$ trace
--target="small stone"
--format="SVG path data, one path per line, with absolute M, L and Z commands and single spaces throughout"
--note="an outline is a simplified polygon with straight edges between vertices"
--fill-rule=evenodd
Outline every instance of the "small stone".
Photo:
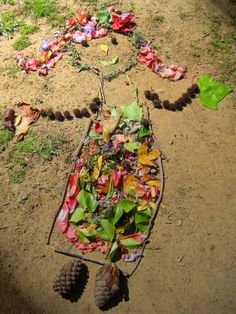
M 18 203 L 22 203 L 24 201 L 28 199 L 28 194 L 27 193 L 22 191 L 21 193 L 20 191 L 20 193 L 17 200 Z
M 182 226 L 182 220 L 177 220 L 176 225 L 177 226 Z

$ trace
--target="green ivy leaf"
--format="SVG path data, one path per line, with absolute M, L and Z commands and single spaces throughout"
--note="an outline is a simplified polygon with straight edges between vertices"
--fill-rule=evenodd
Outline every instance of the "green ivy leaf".
M 112 59 L 107 61 L 105 60 L 100 60 L 100 64 L 104 66 L 111 66 L 117 64 L 119 61 L 119 57 L 117 56 Z
M 110 240 L 109 237 L 103 229 L 98 229 L 94 231 L 94 236 L 95 236 L 101 239 L 101 240 L 108 241 Z
M 115 206 L 114 209 L 114 214 L 113 220 L 112 222 L 114 226 L 119 220 L 122 216 L 123 214 L 123 209 L 119 206 Z
M 114 193 L 114 184 L 112 179 L 111 177 L 110 182 L 108 193 L 106 198 L 108 199 L 112 197 Z
M 108 221 L 110 220 L 105 219 L 101 219 L 100 222 L 102 226 L 110 241 L 112 241 L 115 235 L 115 227 Z
M 121 106 L 121 110 L 123 113 L 125 118 L 129 120 L 136 121 L 141 121 L 143 114 L 142 108 L 136 103 L 138 102 L 134 102 L 128 105 Z
M 133 143 L 131 142 L 127 143 L 125 143 L 124 146 L 125 149 L 133 153 L 135 152 L 135 151 L 139 146 L 139 144 L 134 142 Z
M 93 194 L 88 192 L 83 189 L 78 193 L 77 200 L 79 204 L 82 208 L 87 209 L 93 212 L 96 210 L 99 204 L 99 202 L 98 202 Z
M 86 196 L 86 192 L 83 188 L 79 193 L 77 197 L 77 202 L 78 200 L 79 206 L 80 206 L 85 209 L 87 208 Z
M 135 215 L 134 220 L 136 225 L 140 223 L 147 223 L 149 221 L 150 217 L 143 213 L 135 213 Z
M 141 245 L 141 243 L 133 238 L 130 238 L 126 239 L 120 240 L 121 245 L 124 247 L 129 248 L 131 249 L 136 248 Z
M 143 139 L 141 138 L 145 137 L 149 135 L 149 130 L 147 129 L 143 126 L 142 126 L 139 131 L 138 134 L 138 139 Z
M 83 220 L 84 220 L 84 209 L 79 207 L 78 208 L 77 207 L 71 216 L 69 222 L 73 223 L 77 223 Z
M 197 84 L 200 90 L 200 100 L 203 106 L 204 106 L 210 109 L 218 109 L 218 104 L 226 95 L 232 91 L 232 89 L 221 84 L 213 80 L 209 75 L 206 75 L 201 77 L 197 80 Z
M 77 231 L 78 235 L 78 238 L 80 242 L 86 243 L 90 243 L 90 240 L 79 230 Z
M 136 205 L 133 201 L 127 200 L 123 200 L 119 202 L 118 205 L 125 213 L 127 213 L 134 209 L 136 206 Z
M 107 11 L 103 10 L 99 12 L 96 16 L 96 18 L 101 26 L 106 26 L 110 23 L 112 19 L 111 14 Z
M 140 223 L 136 225 L 137 229 L 137 231 L 139 231 L 143 233 L 146 233 L 148 226 L 148 224 Z

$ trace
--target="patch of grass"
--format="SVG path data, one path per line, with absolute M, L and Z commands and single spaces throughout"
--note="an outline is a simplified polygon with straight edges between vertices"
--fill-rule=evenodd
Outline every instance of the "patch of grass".
M 13 48 L 18 51 L 20 51 L 26 48 L 31 44 L 28 36 L 26 35 L 21 35 L 13 44 Z
M 13 137 L 13 134 L 3 126 L 0 126 L 0 145 L 4 145 L 8 143 Z
M 21 27 L 20 27 L 19 31 L 21 35 L 27 35 L 37 32 L 39 28 L 37 26 L 29 24 L 27 25 L 28 24 L 24 25 Z
M 236 39 L 236 34 L 234 33 L 224 34 L 220 34 L 220 33 L 216 31 L 212 33 L 211 43 L 213 50 L 217 50 L 220 51 L 225 50 L 230 51 L 231 48 L 233 44 Z
M 17 158 L 24 156 L 26 155 L 24 154 L 35 154 L 48 161 L 51 161 L 59 148 L 63 142 L 63 140 L 60 135 L 56 138 L 55 138 L 51 136 L 41 136 L 34 132 L 30 132 L 24 141 L 19 142 L 14 145 L 13 149 L 10 153 L 12 157 L 11 156 L 10 160 L 13 161 Z
M 10 12 L 6 12 L 0 15 L 0 35 L 6 35 L 13 32 L 17 30 L 18 28 L 22 23 L 15 17 L 14 13 Z
M 59 14 L 59 10 L 54 0 L 24 0 L 24 8 L 25 12 L 30 14 L 33 18 L 37 19 L 42 18 L 44 17 L 48 19 L 52 26 L 58 26 L 65 22 L 65 18 L 61 15 Z
M 152 19 L 155 23 L 156 22 L 163 23 L 164 19 L 165 19 L 163 15 L 159 15 L 157 14 L 153 16 Z
M 19 67 L 16 65 L 11 65 L 6 67 L 4 68 L 6 69 L 4 69 L 7 76 L 14 78 L 16 78 L 16 74 L 21 71 Z
M 8 153 L 8 163 L 9 161 L 8 168 L 9 176 L 12 182 L 18 182 L 22 181 L 26 171 L 26 167 L 28 163 L 28 160 L 32 159 L 35 155 L 46 161 L 51 161 L 56 154 L 59 148 L 65 143 L 64 134 L 60 133 L 59 135 L 53 137 L 49 135 L 43 136 L 31 131 L 23 141 L 16 143 Z
M 195 9 L 196 11 L 200 11 L 202 7 L 201 2 L 200 0 L 195 0 Z
M 189 17 L 189 13 L 185 12 L 181 10 L 179 13 L 179 16 L 181 20 L 184 20 Z
M 224 83 L 228 82 L 233 78 L 236 71 L 236 64 L 232 62 L 228 59 L 225 58 L 221 63 L 220 61 L 218 68 L 219 66 L 220 76 L 220 80 Z
M 8 170 L 10 179 L 13 183 L 19 183 L 23 181 L 23 178 L 25 174 L 25 169 L 21 167 L 13 167 L 15 168 L 11 168 Z
M 3 4 L 15 5 L 16 3 L 16 1 L 14 0 L 1 0 L 0 3 Z

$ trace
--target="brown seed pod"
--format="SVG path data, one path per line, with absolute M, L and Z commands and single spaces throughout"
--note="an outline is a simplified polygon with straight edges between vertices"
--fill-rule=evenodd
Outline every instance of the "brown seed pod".
M 114 37 L 111 38 L 111 43 L 114 45 L 118 45 L 118 42 L 116 38 Z
M 65 118 L 68 120 L 73 120 L 73 117 L 69 111 L 64 111 L 63 113 Z
M 89 118 L 91 116 L 89 112 L 86 108 L 83 108 L 81 111 L 82 118 L 83 117 Z
M 55 114 L 55 119 L 58 121 L 63 122 L 65 119 L 63 115 L 60 111 L 56 111 Z
M 185 104 L 190 104 L 192 101 L 190 95 L 188 93 L 184 93 L 182 96 L 182 100 L 183 99 Z
M 158 94 L 154 92 L 155 93 L 151 93 L 150 100 L 154 101 L 155 99 L 159 99 L 159 98 Z
M 151 100 L 151 91 L 147 90 L 144 92 L 145 97 L 149 100 Z
M 46 111 L 42 109 L 41 111 L 40 109 L 40 116 L 45 117 L 47 117 L 47 115 Z
M 62 267 L 53 284 L 53 289 L 54 291 L 59 293 L 62 297 L 67 298 L 69 298 L 73 292 L 80 278 L 82 271 L 82 266 L 83 266 L 82 262 L 78 259 L 74 259 Z
M 74 109 L 73 112 L 76 118 L 80 119 L 81 117 L 82 119 L 82 115 L 80 109 L 76 108 L 78 109 Z
M 89 47 L 89 45 L 87 41 L 86 40 L 82 40 L 81 43 L 83 47 Z
M 168 100 L 164 100 L 162 103 L 164 109 L 169 110 L 170 110 L 170 102 Z
M 53 111 L 51 110 L 53 109 L 50 109 L 46 111 L 47 117 L 51 120 L 55 120 L 55 115 Z
M 95 297 L 95 301 L 96 305 L 100 308 L 103 308 L 119 290 L 120 288 L 120 271 L 116 266 L 115 264 L 111 263 L 109 263 L 100 268 L 96 275 L 95 287 L 94 291 Z
M 92 103 L 91 102 L 89 106 L 90 108 L 90 109 L 94 114 L 98 112 L 99 110 L 99 106 L 97 106 L 97 104 L 93 102 Z
M 154 99 L 153 103 L 154 107 L 158 109 L 162 109 L 162 105 L 160 100 L 158 99 Z

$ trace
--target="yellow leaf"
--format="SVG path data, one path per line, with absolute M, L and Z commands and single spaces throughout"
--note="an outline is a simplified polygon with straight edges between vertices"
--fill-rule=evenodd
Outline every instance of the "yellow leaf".
M 146 183 L 151 186 L 156 186 L 159 190 L 160 188 L 160 183 L 156 181 L 152 180 L 148 181 Z
M 109 49 L 108 45 L 105 44 L 101 44 L 100 46 L 101 50 L 103 50 L 107 55 L 109 50 Z
M 88 231 L 92 231 L 96 229 L 97 225 L 95 224 L 91 224 L 86 228 Z
M 152 162 L 160 156 L 160 152 L 157 150 L 155 150 L 148 152 L 148 146 L 147 142 L 144 142 L 138 149 L 137 154 L 138 152 L 138 161 L 142 164 L 144 165 L 155 166 L 155 164 L 156 163 Z
M 103 129 L 103 139 L 105 143 L 108 143 L 110 139 L 110 134 L 109 129 Z
M 94 166 L 92 177 L 97 180 L 100 174 L 101 169 L 102 165 L 103 157 L 101 156 L 99 156 L 97 162 L 97 166 Z
M 153 209 L 155 209 L 156 205 L 154 202 L 149 202 L 149 206 Z

